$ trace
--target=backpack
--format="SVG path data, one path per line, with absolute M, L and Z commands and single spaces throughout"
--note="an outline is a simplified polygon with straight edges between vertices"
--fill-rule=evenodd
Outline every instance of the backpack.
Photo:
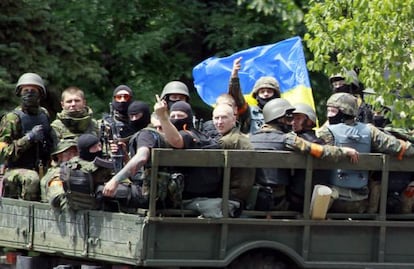
M 60 167 L 60 175 L 63 185 L 68 203 L 68 208 L 74 210 L 78 210 L 97 209 L 97 204 L 95 194 L 94 182 L 91 174 L 85 172 L 81 170 L 81 165 L 78 163 L 73 163 L 63 162 Z

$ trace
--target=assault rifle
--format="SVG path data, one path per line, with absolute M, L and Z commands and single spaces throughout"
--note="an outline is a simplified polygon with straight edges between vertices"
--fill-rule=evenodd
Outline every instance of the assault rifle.
M 108 114 L 104 115 L 103 119 L 103 123 L 100 130 L 101 134 L 101 139 L 105 146 L 105 150 L 108 154 L 110 152 L 110 148 L 109 143 L 115 143 L 118 147 L 117 153 L 111 153 L 110 155 L 113 160 L 114 166 L 114 172 L 116 173 L 122 169 L 123 165 L 123 161 L 124 157 L 122 148 L 120 147 L 118 143 L 121 137 L 119 127 L 115 118 L 111 102 L 109 105 L 110 111 L 109 116 Z

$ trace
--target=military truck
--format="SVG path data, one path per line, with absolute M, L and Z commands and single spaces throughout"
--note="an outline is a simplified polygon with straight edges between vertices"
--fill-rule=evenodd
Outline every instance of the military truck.
M 156 206 L 157 184 L 151 184 L 149 208 L 140 214 L 131 214 L 97 211 L 82 211 L 57 214 L 47 204 L 3 198 L 0 210 L 0 245 L 5 256 L 17 253 L 17 268 L 95 268 L 197 268 L 314 268 L 414 268 L 414 214 L 386 214 L 387 187 L 390 171 L 414 171 L 413 159 L 400 160 L 383 154 L 361 154 L 358 165 L 352 164 L 348 161 L 332 162 L 290 152 L 219 150 L 184 150 L 156 149 L 152 151 L 151 172 L 154 177 L 162 166 L 192 166 L 223 167 L 223 218 L 201 218 L 193 211 L 177 209 L 161 209 Z M 229 218 L 228 200 L 229 178 L 232 167 L 268 167 L 298 169 L 306 169 L 304 210 L 300 212 L 287 211 L 269 212 L 244 210 L 239 218 Z M 381 176 L 381 196 L 378 213 L 369 214 L 328 214 L 325 220 L 314 220 L 310 218 L 310 207 L 313 169 L 351 169 L 377 171 Z M 73 267 L 57 267 L 67 265 Z

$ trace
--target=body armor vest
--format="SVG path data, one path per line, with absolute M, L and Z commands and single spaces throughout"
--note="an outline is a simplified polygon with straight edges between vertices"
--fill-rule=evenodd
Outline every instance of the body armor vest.
M 335 146 L 345 146 L 353 148 L 357 150 L 361 153 L 367 153 L 371 152 L 371 135 L 370 128 L 365 124 L 360 123 L 356 123 L 356 125 L 347 125 L 342 123 L 338 124 L 332 125 L 327 126 L 334 136 Z M 339 169 L 335 170 L 330 179 L 330 183 L 335 186 L 354 189 L 360 189 L 367 186 L 368 182 L 368 171 L 345 170 Z
M 33 127 L 37 125 L 42 125 L 44 133 L 44 140 L 41 142 L 32 143 L 29 149 L 28 149 L 22 154 L 18 160 L 14 161 L 8 161 L 8 168 L 21 168 L 34 169 L 38 167 L 39 161 L 42 161 L 43 165 L 45 165 L 49 162 L 50 154 L 52 150 L 53 146 L 53 142 L 50 133 L 50 128 L 49 119 L 45 112 L 41 111 L 36 115 L 31 115 L 17 109 L 13 112 L 19 117 L 21 125 L 22 131 L 22 137 L 27 133 L 32 130 Z
M 276 130 L 269 132 L 264 132 L 260 131 L 250 137 L 250 141 L 256 150 L 286 150 L 284 140 L 285 142 L 285 134 L 280 131 Z M 256 183 L 266 186 L 284 185 L 288 185 L 290 177 L 290 169 L 268 168 L 256 168 Z

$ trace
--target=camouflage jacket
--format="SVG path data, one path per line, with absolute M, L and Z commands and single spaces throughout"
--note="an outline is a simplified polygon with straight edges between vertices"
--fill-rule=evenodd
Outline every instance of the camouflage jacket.
M 3 116 L 0 123 L 0 162 L 11 161 L 15 161 L 21 158 L 24 154 L 35 154 L 35 153 L 30 150 L 33 150 L 33 144 L 25 135 L 22 130 L 21 122 L 19 117 L 16 113 L 12 111 Z M 53 147 L 56 140 L 56 136 L 50 127 L 49 133 L 45 135 L 50 138 L 48 148 L 49 154 Z M 38 110 L 49 116 L 49 115 L 46 109 L 42 107 Z M 19 105 L 15 110 L 22 110 Z M 46 158 L 49 159 L 50 155 Z M 27 152 L 31 151 L 30 153 Z
M 56 118 L 51 124 L 51 126 L 54 130 L 58 139 L 62 139 L 75 138 L 79 137 L 81 134 L 87 133 L 99 136 L 99 129 L 97 121 L 93 117 L 93 113 L 91 109 L 87 107 L 85 112 L 82 113 L 78 116 L 71 116 L 65 111 L 58 113 Z
M 402 141 L 391 135 L 385 133 L 371 124 L 367 124 L 371 132 L 371 146 L 372 152 L 383 153 L 394 155 L 398 155 L 403 154 L 399 157 L 406 156 L 414 156 L 414 149 L 411 143 L 407 141 L 406 142 Z M 328 144 L 333 145 L 334 143 L 334 139 L 333 135 L 330 131 L 327 126 L 323 126 L 318 132 L 318 136 L 322 139 Z

